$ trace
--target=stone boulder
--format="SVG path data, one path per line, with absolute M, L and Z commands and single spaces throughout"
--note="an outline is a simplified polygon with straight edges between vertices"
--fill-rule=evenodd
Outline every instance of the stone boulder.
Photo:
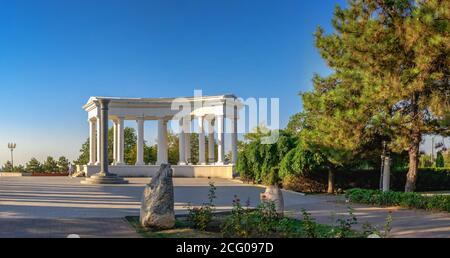
M 174 191 L 172 175 L 173 175 L 173 170 L 169 164 L 162 164 L 159 170 L 151 180 L 150 184 L 147 185 L 144 190 L 141 203 L 140 218 L 140 222 L 143 227 L 150 228 L 148 227 L 167 229 L 175 227 L 174 198 Z

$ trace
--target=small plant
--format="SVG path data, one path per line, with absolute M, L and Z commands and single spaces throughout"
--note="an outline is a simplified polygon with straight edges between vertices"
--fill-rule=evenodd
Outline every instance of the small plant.
M 188 221 L 192 226 L 192 227 L 200 230 L 205 231 L 211 222 L 213 218 L 213 213 L 215 210 L 214 200 L 216 199 L 216 188 L 213 182 L 210 182 L 209 185 L 210 186 L 208 196 L 208 202 L 203 204 L 201 207 L 196 207 L 188 206 L 187 208 L 189 213 L 188 216 Z
M 302 209 L 302 217 L 303 215 L 302 223 L 304 234 L 305 232 L 306 237 L 311 238 L 317 238 L 317 225 L 314 218 L 312 218 L 311 214 L 307 212 L 305 211 L 307 210 Z
M 240 200 L 236 195 L 233 204 L 233 208 L 231 214 L 222 225 L 222 233 L 224 237 L 237 237 L 241 238 L 254 237 L 269 237 L 275 234 L 279 225 L 279 221 L 282 219 L 276 211 L 275 204 L 272 202 L 265 202 L 258 205 L 256 209 L 252 210 L 248 208 L 244 208 L 241 204 Z
M 264 202 L 259 205 L 255 211 L 249 213 L 249 219 L 253 229 L 253 234 L 262 237 L 268 237 L 276 232 L 277 225 L 280 217 L 276 210 L 275 203 L 273 202 Z
M 235 194 L 233 201 L 231 214 L 222 225 L 221 230 L 223 237 L 249 237 L 250 233 L 248 226 L 248 219 L 247 217 L 248 209 L 244 209 L 241 203 L 239 198 Z
M 384 227 L 384 231 L 382 235 L 385 238 L 389 237 L 389 235 L 392 229 L 392 221 L 393 223 L 392 213 L 390 210 L 389 213 L 385 221 Z
M 341 218 L 337 219 L 337 224 L 334 229 L 335 234 L 334 235 L 335 238 L 346 238 L 353 234 L 352 227 L 358 223 L 357 219 L 353 213 L 354 210 L 350 207 L 348 207 L 348 209 L 349 217 L 344 219 Z

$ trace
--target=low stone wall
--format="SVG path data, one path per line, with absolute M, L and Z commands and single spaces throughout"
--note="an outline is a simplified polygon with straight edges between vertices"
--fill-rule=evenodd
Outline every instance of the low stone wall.
M 19 172 L 0 172 L 0 176 L 18 177 L 25 176 L 29 176 L 33 175 L 31 173 Z
M 208 178 L 206 177 L 217 178 L 232 179 L 233 175 L 234 165 L 223 165 L 219 166 L 213 165 L 182 165 L 184 166 L 173 165 L 172 167 L 174 171 L 174 177 L 201 178 Z M 109 169 L 110 172 L 118 175 L 124 177 L 152 177 L 156 173 L 160 166 L 155 165 L 133 166 L 126 166 L 110 166 Z M 100 166 L 95 166 L 86 165 L 82 166 L 77 166 L 77 171 L 84 171 L 88 177 L 100 171 Z

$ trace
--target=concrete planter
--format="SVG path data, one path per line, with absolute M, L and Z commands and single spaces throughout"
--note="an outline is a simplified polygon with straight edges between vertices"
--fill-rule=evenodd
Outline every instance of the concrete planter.
M 279 214 L 283 214 L 284 212 L 284 200 L 282 192 L 280 188 L 276 186 L 267 186 L 265 192 L 260 194 L 261 202 L 273 202 L 275 205 L 276 210 Z

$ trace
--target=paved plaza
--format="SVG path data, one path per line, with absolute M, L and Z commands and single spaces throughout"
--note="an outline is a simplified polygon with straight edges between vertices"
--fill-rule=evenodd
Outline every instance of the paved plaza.
M 140 199 L 145 184 L 149 182 L 149 178 L 128 178 L 130 185 L 86 185 L 80 184 L 81 179 L 62 177 L 0 177 L 0 237 L 64 237 L 69 234 L 78 234 L 82 237 L 139 237 L 122 218 L 126 216 L 137 216 L 139 212 Z M 375 225 L 382 225 L 389 211 L 392 211 L 393 221 L 392 237 L 450 237 L 450 215 L 446 213 L 434 213 L 416 210 L 410 210 L 395 208 L 381 208 L 358 205 L 350 205 L 355 209 L 354 213 L 357 217 L 360 224 L 367 221 Z M 346 215 L 348 205 L 339 197 L 320 195 L 313 195 L 305 196 L 301 194 L 286 191 L 284 194 L 286 209 L 291 216 L 300 216 L 301 209 L 305 209 L 309 212 L 321 223 L 332 223 L 337 217 Z M 217 198 L 216 202 L 218 210 L 229 210 L 235 195 L 239 197 L 243 203 L 249 202 L 251 206 L 257 206 L 260 194 L 265 190 L 261 187 L 243 184 L 234 180 L 220 179 L 214 179 L 217 190 Z M 209 179 L 175 178 L 175 209 L 178 214 L 185 213 L 187 204 L 199 205 L 206 202 L 209 188 Z

